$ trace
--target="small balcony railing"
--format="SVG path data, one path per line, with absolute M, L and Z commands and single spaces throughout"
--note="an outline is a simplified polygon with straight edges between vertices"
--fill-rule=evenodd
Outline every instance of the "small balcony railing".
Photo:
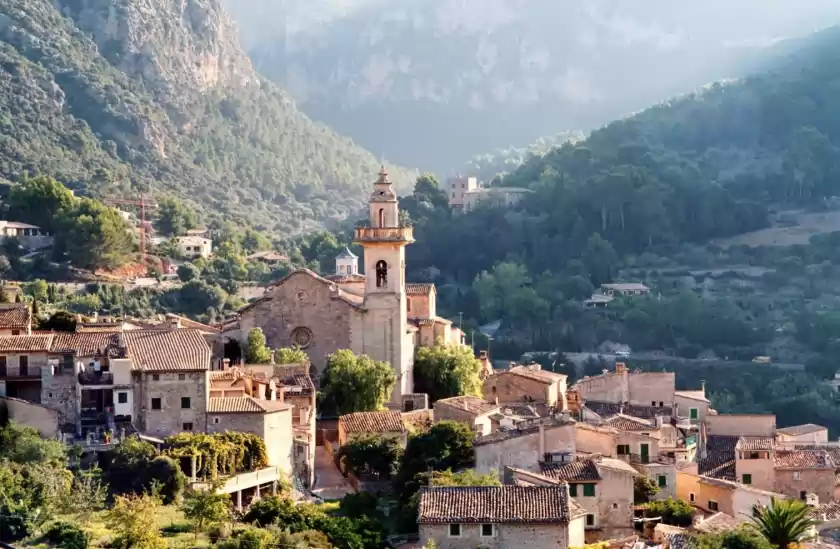
M 113 373 L 109 372 L 82 372 L 78 374 L 78 380 L 81 385 L 112 385 L 114 382 Z
M 382 241 L 397 242 L 413 242 L 413 227 L 388 227 L 384 228 L 362 227 L 355 228 L 354 240 L 358 242 Z

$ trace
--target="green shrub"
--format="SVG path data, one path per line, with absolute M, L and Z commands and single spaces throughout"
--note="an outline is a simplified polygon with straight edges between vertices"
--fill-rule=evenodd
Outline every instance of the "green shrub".
M 62 521 L 59 521 L 52 524 L 45 532 L 44 537 L 47 540 L 53 545 L 65 549 L 88 549 L 89 543 L 88 535 L 77 525 Z

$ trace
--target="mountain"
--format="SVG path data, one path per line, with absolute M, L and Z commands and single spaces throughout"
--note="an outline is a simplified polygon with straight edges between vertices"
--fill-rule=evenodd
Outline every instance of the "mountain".
M 288 94 L 256 73 L 240 47 L 234 26 L 215 0 L 0 0 L 0 175 L 12 181 L 36 172 L 53 176 L 77 191 L 98 196 L 135 195 L 141 191 L 176 194 L 201 211 L 207 219 L 227 219 L 277 231 L 295 231 L 345 217 L 363 205 L 380 165 L 375 156 L 301 113 Z M 391 171 L 397 181 L 407 185 L 412 175 L 399 170 Z
M 561 131 L 589 130 L 644 107 L 718 79 L 742 74 L 742 67 L 779 39 L 806 33 L 839 20 L 840 10 L 834 0 L 806 0 L 794 6 L 782 0 L 712 1 L 700 2 L 652 0 L 618 3 L 608 0 L 414 0 L 316 1 L 312 18 L 300 14 L 310 0 L 224 0 L 242 29 L 242 36 L 257 36 L 249 41 L 249 50 L 257 68 L 289 90 L 307 114 L 356 139 L 367 148 L 401 163 L 444 172 L 459 168 L 464 159 L 492 150 L 518 146 Z M 401 131 L 389 133 L 381 131 L 381 124 L 395 124 Z

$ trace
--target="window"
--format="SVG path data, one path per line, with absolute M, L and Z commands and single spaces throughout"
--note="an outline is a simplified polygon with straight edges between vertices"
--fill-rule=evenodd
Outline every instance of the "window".
M 693 420 L 697 420 L 699 416 L 699 413 L 697 408 L 690 408 L 690 419 Z
M 587 527 L 594 527 L 596 522 L 595 519 L 595 515 L 593 514 L 586 514 L 586 523 L 585 523 Z
M 159 398 L 152 398 L 151 401 L 151 408 L 154 410 L 161 410 L 162 408 L 161 402 L 161 398 L 157 397 Z
M 213 424 L 219 424 L 220 420 L 220 418 L 218 417 L 214 417 L 213 420 Z
M 595 495 L 595 484 L 584 484 L 583 487 L 583 496 L 588 497 L 594 497 Z
M 152 376 L 152 380 L 155 381 L 159 381 L 159 375 L 157 374 L 153 374 Z
M 459 524 L 450 524 L 449 527 L 449 537 L 460 537 L 461 535 L 461 525 Z
M 569 493 L 571 497 L 577 497 L 577 485 L 575 484 L 571 484 L 570 482 L 569 487 Z
M 751 474 L 743 474 L 742 476 L 742 480 L 743 484 L 751 484 Z
M 617 454 L 620 455 L 629 455 L 630 453 L 630 446 L 628 445 L 618 445 L 617 448 Z
M 708 503 L 708 507 L 709 511 L 718 511 L 718 502 L 714 500 L 709 500 Z
M 28 366 L 28 356 L 19 356 L 19 367 L 20 375 L 25 376 L 29 375 Z
M 689 501 L 690 503 L 694 503 L 696 497 L 694 492 L 690 492 L 689 495 Z
M 185 431 L 192 431 L 193 429 L 193 423 L 189 422 L 187 422 L 182 424 L 182 430 Z
M 12 330 L 12 334 L 11 335 L 15 336 L 20 335 L 20 330 Z
M 800 491 L 799 499 L 804 501 L 805 499 L 806 501 L 807 493 L 806 491 Z
M 667 485 L 667 477 L 664 475 L 658 475 L 657 482 L 658 480 L 658 486 L 661 487 L 666 487 Z
M 181 400 L 181 408 L 184 409 L 189 409 L 191 406 L 191 401 L 190 397 L 182 397 Z
M 656 405 L 656 401 L 652 401 L 651 404 L 652 407 L 655 407 Z
M 376 288 L 383 288 L 387 286 L 387 264 L 384 260 L 380 260 L 375 263 L 376 279 Z
M 117 402 L 120 404 L 127 404 L 128 400 L 128 396 L 127 392 L 118 392 L 117 395 Z
M 384 209 L 380 208 L 378 214 L 378 227 L 384 227 Z
M 409 298 L 408 297 L 406 301 L 407 305 L 407 311 L 410 312 L 411 310 L 411 299 Z
M 490 523 L 491 524 L 482 524 L 481 527 L 481 537 L 494 537 L 494 524 Z
M 800 472 L 798 471 L 794 471 L 793 474 L 793 480 L 797 480 L 796 481 L 800 480 Z
M 182 381 L 186 379 L 186 378 L 185 374 L 179 374 L 178 377 L 178 379 Z
M 48 394 L 49 398 L 52 398 L 53 397 L 53 393 L 51 392 L 49 393 Z
M 5 356 L 0 356 L 0 376 L 6 376 L 7 374 L 7 357 Z
M 659 402 L 659 407 L 664 407 L 664 402 L 662 401 Z

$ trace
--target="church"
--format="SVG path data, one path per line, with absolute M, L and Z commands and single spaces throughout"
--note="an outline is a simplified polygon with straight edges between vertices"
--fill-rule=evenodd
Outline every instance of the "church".
M 259 327 L 264 331 L 268 346 L 273 348 L 297 346 L 305 351 L 320 375 L 325 368 L 327 356 L 339 349 L 349 349 L 358 354 L 365 354 L 378 361 L 387 361 L 394 370 L 397 379 L 391 401 L 392 406 L 402 406 L 403 396 L 413 394 L 413 364 L 415 347 L 432 346 L 439 340 L 445 344 L 464 343 L 464 333 L 450 321 L 436 315 L 436 288 L 432 283 L 405 283 L 405 249 L 414 242 L 412 226 L 400 226 L 398 200 L 383 166 L 370 198 L 368 225 L 355 229 L 354 242 L 362 246 L 364 273 L 359 273 L 359 258 L 347 248 L 337 257 L 334 274 L 322 276 L 307 269 L 296 270 L 267 288 L 264 296 L 240 310 L 235 321 L 225 323 L 223 334 L 226 341 L 236 340 L 243 348 L 250 329 Z

